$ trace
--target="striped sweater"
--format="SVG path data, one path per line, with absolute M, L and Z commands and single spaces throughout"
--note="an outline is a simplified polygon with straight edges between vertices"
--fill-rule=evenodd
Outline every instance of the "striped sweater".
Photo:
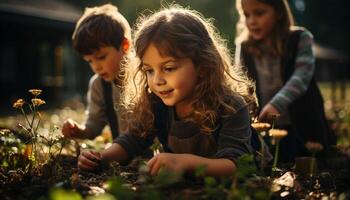
M 304 94 L 307 89 L 315 71 L 315 58 L 312 50 L 313 36 L 308 30 L 299 27 L 297 28 L 303 30 L 300 37 L 295 63 L 295 71 L 287 82 L 283 86 L 281 74 L 281 58 L 273 55 L 270 51 L 268 46 L 262 46 L 263 51 L 262 55 L 253 57 L 256 66 L 259 86 L 261 95 L 261 102 L 259 102 L 260 106 L 263 106 L 270 103 L 280 111 L 282 115 L 287 113 L 287 109 L 290 104 Z M 235 61 L 236 64 L 240 64 L 242 59 L 241 54 L 241 44 L 236 44 Z
M 315 70 L 315 58 L 312 50 L 313 38 L 312 34 L 306 30 L 301 33 L 295 63 L 295 70 L 291 77 L 286 83 L 274 96 L 270 101 L 271 104 L 276 107 L 279 111 L 283 111 L 287 110 L 288 105 L 298 98 L 304 94 L 307 89 L 312 78 Z

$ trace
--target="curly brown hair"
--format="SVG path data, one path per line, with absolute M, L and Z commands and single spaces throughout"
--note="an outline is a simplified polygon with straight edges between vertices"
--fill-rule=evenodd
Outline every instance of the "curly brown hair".
M 238 67 L 233 66 L 232 58 L 225 41 L 220 36 L 210 21 L 205 19 L 201 14 L 193 10 L 175 5 L 173 5 L 148 16 L 142 16 L 138 18 L 135 36 L 135 43 L 136 57 L 126 68 L 129 82 L 126 85 L 123 96 L 124 97 L 123 104 L 126 108 L 125 117 L 127 117 L 129 132 L 136 133 L 144 136 L 154 129 L 154 122 L 155 117 L 152 111 L 150 97 L 147 91 L 148 90 L 146 73 L 142 70 L 142 58 L 145 52 L 151 43 L 158 49 L 161 54 L 177 58 L 190 58 L 196 68 L 200 67 L 204 74 L 203 78 L 199 80 L 194 90 L 194 101 L 192 114 L 185 119 L 198 124 L 202 133 L 210 134 L 215 127 L 215 123 L 217 118 L 218 110 L 222 110 L 224 115 L 237 112 L 232 103 L 237 100 L 237 94 L 243 96 L 248 104 L 256 102 L 254 91 L 254 86 L 245 73 Z

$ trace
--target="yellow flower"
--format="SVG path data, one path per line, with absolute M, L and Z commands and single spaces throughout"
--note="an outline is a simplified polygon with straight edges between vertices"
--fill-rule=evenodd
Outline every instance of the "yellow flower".
M 2 135 L 6 135 L 10 133 L 12 131 L 8 129 L 0 129 L 0 134 Z
M 31 100 L 33 105 L 35 106 L 39 106 L 44 104 L 47 103 L 43 100 L 38 98 L 34 98 Z
M 269 135 L 274 138 L 277 139 L 281 139 L 287 135 L 289 133 L 285 130 L 277 129 L 272 129 L 269 131 Z
M 26 102 L 22 99 L 18 99 L 14 104 L 13 102 L 13 108 L 17 108 L 18 109 L 23 107 L 23 104 Z
M 324 146 L 323 148 L 323 145 L 317 142 L 312 142 L 308 141 L 305 145 L 305 146 L 310 152 L 315 153 L 320 151 L 323 150 Z
M 277 143 L 278 141 L 286 136 L 287 136 L 288 132 L 286 130 L 276 129 L 270 129 L 269 134 L 272 138 L 272 141 L 271 142 L 273 145 Z
M 252 123 L 251 126 L 258 132 L 262 132 L 266 131 L 271 128 L 271 125 L 269 123 L 255 122 L 257 123 Z
M 42 90 L 38 89 L 32 89 L 28 91 L 33 94 L 35 97 L 41 94 Z

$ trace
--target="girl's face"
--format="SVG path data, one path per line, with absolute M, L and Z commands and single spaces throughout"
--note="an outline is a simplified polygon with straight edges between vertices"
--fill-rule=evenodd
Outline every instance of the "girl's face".
M 121 49 L 119 50 L 112 46 L 104 46 L 95 51 L 91 54 L 88 54 L 83 56 L 84 60 L 88 62 L 90 66 L 94 73 L 99 75 L 102 78 L 107 81 L 113 81 L 116 77 L 119 72 L 120 65 L 120 61 L 122 60 L 124 53 Z
M 144 55 L 142 59 L 143 64 L 142 69 L 145 73 L 147 77 L 148 86 L 154 94 L 161 98 L 164 103 L 168 106 L 175 106 L 177 112 L 180 111 L 189 112 L 193 98 L 193 94 L 194 90 L 197 80 L 198 74 L 191 59 L 187 58 L 181 59 L 177 59 L 173 57 L 169 56 L 161 56 L 157 48 L 151 43 L 147 48 Z M 182 113 L 176 113 L 180 116 Z
M 251 37 L 256 40 L 263 40 L 267 39 L 272 32 L 275 26 L 277 19 L 277 15 L 273 7 L 267 4 L 263 3 L 258 0 L 242 0 L 242 6 L 243 12 L 245 16 L 245 22 L 248 29 Z

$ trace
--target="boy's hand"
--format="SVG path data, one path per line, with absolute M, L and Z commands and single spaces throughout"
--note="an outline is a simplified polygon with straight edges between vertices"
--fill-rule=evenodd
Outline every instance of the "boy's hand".
M 181 172 L 187 170 L 187 165 L 189 161 L 188 156 L 190 155 L 186 154 L 182 154 L 166 153 L 160 153 L 149 160 L 147 164 L 149 168 L 149 171 L 152 176 L 157 175 L 161 167 L 163 167 L 169 170 L 176 172 Z
M 267 122 L 272 123 L 270 122 L 274 119 L 270 116 L 279 116 L 280 114 L 280 112 L 271 104 L 269 103 L 265 105 L 261 111 L 259 115 L 258 121 L 263 122 Z
M 82 151 L 78 158 L 78 168 L 83 169 L 81 170 L 86 170 L 90 171 L 96 169 L 100 165 L 102 160 L 101 155 L 99 152 L 91 150 L 86 150 Z
M 73 120 L 71 119 L 67 119 L 64 123 L 62 128 L 62 132 L 64 136 L 64 137 L 71 138 L 80 138 L 81 136 L 80 137 L 82 131 L 78 124 Z

